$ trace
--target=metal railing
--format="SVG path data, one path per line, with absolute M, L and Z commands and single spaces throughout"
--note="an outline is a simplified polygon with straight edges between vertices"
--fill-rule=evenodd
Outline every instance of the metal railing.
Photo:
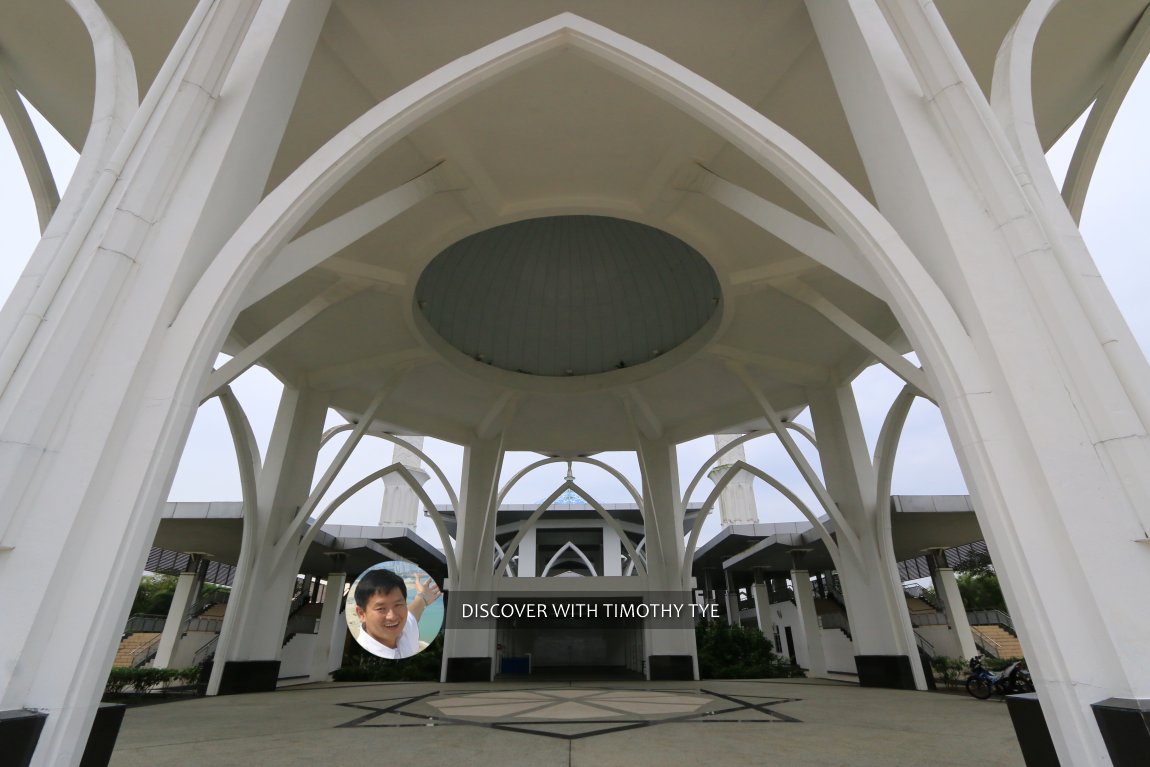
M 971 631 L 976 644 L 983 652 L 996 658 L 1003 658 L 1003 653 L 1002 646 L 992 638 L 988 636 L 976 626 L 971 626 Z
M 217 634 L 197 649 L 193 656 L 191 666 L 199 666 L 214 656 L 219 640 L 219 635 Z
M 934 657 L 938 654 L 932 643 L 916 631 L 915 630 L 914 635 L 917 646 L 930 657 Z
M 124 633 L 151 632 L 162 632 L 166 619 L 166 615 L 142 614 L 138 614 L 130 617 L 125 626 Z
M 995 609 L 993 610 L 986 610 L 970 611 L 967 613 L 968 621 L 972 626 L 977 625 L 996 625 L 1000 626 L 1013 635 L 1017 636 L 1012 619 L 1010 615 L 1000 610 Z
M 207 618 L 198 617 L 186 620 L 183 628 L 184 632 L 189 632 L 193 631 L 202 632 L 212 632 L 219 633 L 222 628 L 223 619 L 214 617 Z
M 198 616 L 203 612 L 213 606 L 219 604 L 227 604 L 230 598 L 230 591 L 220 591 L 207 595 L 196 602 L 188 609 L 188 615 L 194 617 Z
M 166 616 L 152 615 L 134 615 L 127 621 L 124 634 L 143 632 L 163 632 L 167 620 Z M 191 631 L 210 632 L 220 632 L 222 625 L 223 619 L 214 617 L 206 618 L 197 617 L 186 620 L 182 627 L 182 633 Z
M 944 608 L 936 594 L 931 591 L 919 586 L 912 587 L 904 586 L 904 593 L 909 597 L 920 600 L 939 612 L 944 612 Z
M 129 667 L 136 668 L 143 665 L 157 656 L 158 646 L 162 635 L 157 635 L 144 644 L 132 651 L 130 655 Z
M 910 613 L 911 622 L 913 626 L 949 625 L 947 616 L 943 613 Z

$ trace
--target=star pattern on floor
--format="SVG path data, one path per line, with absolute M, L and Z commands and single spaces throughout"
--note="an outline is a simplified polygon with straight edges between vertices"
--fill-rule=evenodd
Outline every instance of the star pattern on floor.
M 703 689 L 667 690 L 580 688 L 541 688 L 450 693 L 436 692 L 416 696 L 341 703 L 337 705 L 366 712 L 336 727 L 390 727 L 475 726 L 570 740 L 669 723 L 728 723 L 761 724 L 793 723 L 801 721 L 774 708 L 801 699 L 727 694 Z

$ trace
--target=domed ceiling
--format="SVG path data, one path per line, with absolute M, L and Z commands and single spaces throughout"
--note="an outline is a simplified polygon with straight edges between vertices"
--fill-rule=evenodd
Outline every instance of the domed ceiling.
M 420 276 L 415 293 L 416 304 L 429 325 L 450 346 L 477 361 L 514 372 L 538 376 L 571 376 L 590 375 L 641 365 L 673 349 L 700 331 L 716 312 L 722 295 L 715 272 L 699 253 L 676 237 L 650 226 L 603 216 L 552 216 L 508 224 L 482 231 L 453 244 L 433 259 Z

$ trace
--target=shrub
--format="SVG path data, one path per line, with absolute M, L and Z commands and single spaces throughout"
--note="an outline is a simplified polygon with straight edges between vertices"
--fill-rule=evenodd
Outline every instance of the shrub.
M 739 625 L 732 626 L 723 621 L 704 621 L 696 626 L 696 640 L 701 678 L 713 679 L 734 678 L 750 679 L 755 678 L 802 677 L 803 672 L 772 651 L 772 645 L 758 629 Z
M 127 692 L 145 693 L 162 684 L 181 683 L 192 686 L 198 682 L 201 669 L 197 667 L 177 669 L 141 667 L 136 668 L 124 667 L 113 667 L 105 687 L 105 694 L 110 696 L 121 695 Z
M 376 657 L 364 651 L 357 645 L 353 645 L 345 655 L 342 667 L 333 672 L 333 679 L 337 681 L 438 681 L 440 677 L 443 643 L 442 632 L 429 646 L 415 656 L 403 659 L 393 660 Z
M 957 658 L 941 656 L 934 656 L 930 661 L 937 680 L 949 687 L 954 686 L 965 680 L 969 670 L 967 661 L 961 658 Z

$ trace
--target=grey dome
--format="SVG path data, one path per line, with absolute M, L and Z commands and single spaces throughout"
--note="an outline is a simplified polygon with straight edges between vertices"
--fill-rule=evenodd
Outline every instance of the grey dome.
M 594 216 L 555 216 L 512 223 L 480 232 L 453 244 L 433 259 L 421 275 L 415 292 L 418 305 L 431 327 L 451 346 L 479 361 L 510 371 L 545 376 L 589 375 L 644 363 L 674 348 L 695 334 L 714 314 L 721 294 L 717 277 L 705 259 L 686 243 L 654 227 L 614 218 Z

